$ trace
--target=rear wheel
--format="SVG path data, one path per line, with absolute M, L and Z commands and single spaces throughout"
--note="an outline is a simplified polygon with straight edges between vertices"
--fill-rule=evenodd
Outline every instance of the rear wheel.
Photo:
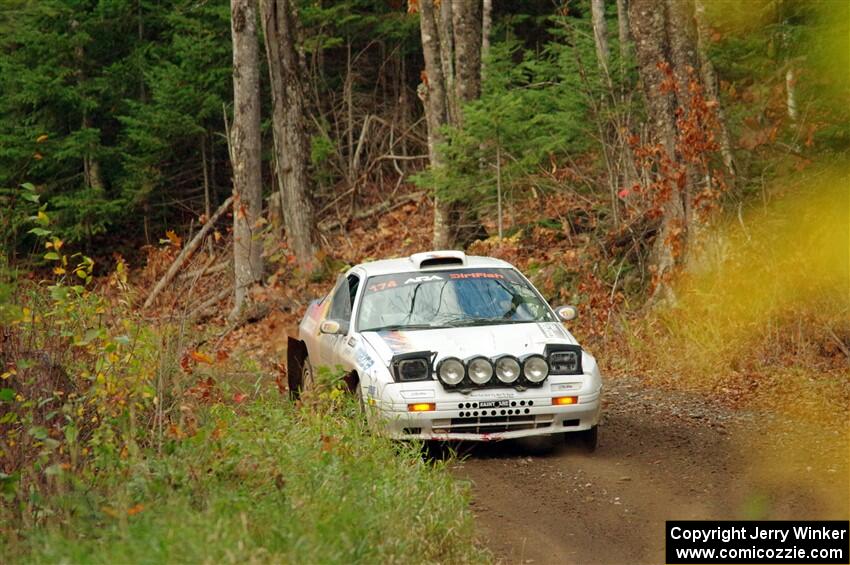
M 309 358 L 305 358 L 302 365 L 301 384 L 301 392 L 307 392 L 315 389 L 315 378 L 313 369 L 311 364 Z
M 366 406 L 362 388 L 361 384 L 358 380 L 354 385 L 354 393 L 358 406 L 360 410 L 361 414 L 366 415 Z

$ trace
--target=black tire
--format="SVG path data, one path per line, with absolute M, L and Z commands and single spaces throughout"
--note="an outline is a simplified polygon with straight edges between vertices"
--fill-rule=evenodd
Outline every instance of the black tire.
M 308 357 L 305 357 L 302 363 L 301 382 L 300 392 L 309 392 L 315 390 L 315 374 Z
M 307 348 L 303 342 L 289 336 L 287 348 L 287 363 L 286 367 L 287 373 L 287 383 L 291 400 L 298 400 L 303 387 L 303 371 L 307 356 Z
M 358 405 L 360 412 L 365 420 L 367 416 L 367 409 L 363 393 L 361 384 L 358 379 L 354 384 L 354 395 Z
M 565 434 L 568 443 L 574 438 L 577 442 L 586 452 L 591 453 L 595 452 L 598 446 L 598 425 L 595 425 L 587 430 L 579 432 Z

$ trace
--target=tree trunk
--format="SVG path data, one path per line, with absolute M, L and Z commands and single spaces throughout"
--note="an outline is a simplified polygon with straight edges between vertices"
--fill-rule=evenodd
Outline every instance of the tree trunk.
M 425 105 L 431 167 L 435 169 L 444 165 L 437 146 L 444 140 L 439 129 L 447 123 L 459 127 L 462 123 L 461 103 L 479 98 L 481 89 L 482 12 L 480 0 L 457 2 L 441 1 L 438 15 L 434 0 L 420 0 L 419 5 L 421 34 L 426 70 L 426 80 L 419 86 L 419 95 Z M 474 214 L 465 203 L 447 203 L 437 195 L 435 199 L 434 238 L 434 248 L 448 248 L 458 244 L 463 244 L 481 235 L 482 229 Z
M 608 76 L 610 57 L 610 53 L 608 41 L 607 25 L 605 19 L 605 11 L 604 0 L 591 0 L 592 28 L 593 26 L 594 39 L 598 63 L 604 74 Z
M 453 2 L 439 2 L 439 16 L 437 20 L 438 44 L 444 81 L 444 89 L 446 93 L 447 123 L 454 124 L 458 122 L 459 110 L 459 103 L 456 93 L 455 85 L 456 79 L 456 70 L 454 60 L 455 49 L 453 19 Z
M 669 44 L 670 60 L 676 82 L 675 94 L 679 106 L 684 111 L 690 111 L 692 105 L 689 84 L 692 79 L 700 79 L 692 73 L 698 68 L 696 31 L 690 5 L 682 0 L 666 0 L 667 8 L 666 32 Z
M 314 236 L 314 223 L 309 174 L 310 156 L 307 122 L 307 110 L 303 85 L 300 78 L 304 75 L 297 47 L 298 22 L 296 8 L 291 0 L 261 0 L 262 21 L 269 69 L 273 111 L 272 122 L 275 150 L 275 167 L 283 198 L 283 213 L 289 247 L 295 254 L 298 263 L 303 269 L 312 270 L 316 252 Z
M 483 31 L 482 0 L 467 0 L 454 3 L 452 11 L 452 24 L 454 36 L 455 80 L 455 94 L 457 109 L 454 125 L 461 128 L 463 124 L 463 104 L 480 98 L 481 92 Z M 476 239 L 487 236 L 486 230 L 482 226 L 472 203 L 467 200 L 456 203 L 452 212 L 453 243 L 464 247 Z
M 467 0 L 455 4 L 452 11 L 452 22 L 454 37 L 455 77 L 455 92 L 458 102 L 459 110 L 461 104 L 479 98 L 481 93 L 481 65 L 482 23 L 481 4 L 480 0 Z M 462 121 L 462 112 L 459 111 L 456 125 L 460 125 Z
M 234 117 L 231 135 L 233 179 L 234 255 L 235 287 L 234 309 L 230 317 L 235 318 L 242 311 L 249 288 L 262 279 L 263 272 L 262 257 L 262 246 L 254 231 L 261 216 L 262 202 L 260 116 L 259 75 L 256 0 L 231 0 L 231 24 L 233 52 Z
M 425 66 L 425 79 L 418 89 L 419 95 L 424 104 L 428 135 L 428 147 L 430 164 L 432 169 L 444 166 L 437 146 L 444 140 L 440 130 L 448 121 L 448 104 L 440 39 L 433 0 L 420 0 L 420 28 Z M 450 229 L 451 206 L 435 196 L 434 234 L 433 239 L 435 248 L 448 248 L 451 242 Z
M 726 172 L 733 179 L 736 175 L 736 171 L 730 138 L 724 113 L 720 102 L 718 82 L 715 70 L 708 53 L 708 39 L 710 35 L 710 30 L 705 15 L 705 7 L 704 0 L 695 0 L 695 19 L 697 26 L 697 45 L 699 57 L 699 66 L 706 95 L 708 100 L 716 102 L 717 119 L 719 128 L 719 144 Z
M 676 117 L 677 142 L 679 134 L 678 120 L 685 118 L 695 110 L 691 88 L 691 82 L 701 83 L 700 78 L 695 72 L 698 66 L 696 31 L 691 5 L 681 0 L 666 0 L 667 6 L 666 32 L 670 48 L 670 61 L 675 79 Z M 685 186 L 680 191 L 684 216 L 684 224 L 678 237 L 681 243 L 679 259 L 684 259 L 688 230 L 692 224 L 693 214 L 691 198 L 695 187 L 699 181 L 699 176 L 693 163 L 676 155 L 677 159 L 686 174 Z M 681 152 L 682 148 L 676 147 Z
M 482 23 L 481 64 L 481 74 L 483 79 L 485 72 L 485 62 L 489 54 L 490 46 L 490 37 L 492 26 L 492 0 L 483 0 L 482 19 Z
M 630 0 L 629 18 L 634 39 L 639 72 L 646 101 L 653 136 L 663 147 L 667 163 L 659 174 L 668 176 L 667 182 L 669 193 L 662 205 L 662 218 L 659 232 L 656 236 L 650 258 L 654 286 L 652 302 L 665 301 L 673 298 L 672 291 L 668 283 L 685 243 L 685 212 L 683 196 L 688 190 L 687 184 L 679 181 L 680 175 L 673 180 L 668 177 L 681 167 L 677 159 L 676 89 L 672 82 L 677 74 L 672 58 L 672 50 L 667 33 L 669 17 L 666 5 L 655 0 Z
M 662 144 L 668 156 L 674 158 L 676 135 L 675 112 L 675 97 L 671 89 L 665 85 L 666 75 L 663 67 L 671 64 L 669 60 L 669 47 L 666 36 L 666 7 L 653 0 L 630 0 L 629 11 L 629 18 L 635 45 L 638 68 L 651 125 L 651 129 L 655 136 Z

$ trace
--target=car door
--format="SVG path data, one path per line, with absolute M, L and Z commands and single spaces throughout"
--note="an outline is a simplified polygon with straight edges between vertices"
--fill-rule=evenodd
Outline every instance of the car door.
M 360 278 L 353 272 L 341 278 L 335 287 L 326 319 L 337 321 L 340 325 L 341 331 L 337 334 L 330 334 L 320 333 L 319 340 L 320 363 L 330 367 L 340 364 L 344 364 L 341 355 L 345 341 L 353 330 L 352 325 L 352 308 L 360 283 Z

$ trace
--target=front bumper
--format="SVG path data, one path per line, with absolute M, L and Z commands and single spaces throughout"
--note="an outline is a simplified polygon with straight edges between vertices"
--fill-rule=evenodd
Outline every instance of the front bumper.
M 427 412 L 407 412 L 407 404 L 397 404 L 381 407 L 376 407 L 388 435 L 398 439 L 492 441 L 588 430 L 599 422 L 601 390 L 601 385 L 597 390 L 579 395 L 577 403 L 569 405 L 552 405 L 552 397 L 565 396 L 563 392 L 536 390 L 514 395 L 508 399 L 508 406 L 479 408 L 480 400 L 473 397 L 465 397 L 456 394 L 450 399 L 441 399 L 436 402 L 436 410 Z

